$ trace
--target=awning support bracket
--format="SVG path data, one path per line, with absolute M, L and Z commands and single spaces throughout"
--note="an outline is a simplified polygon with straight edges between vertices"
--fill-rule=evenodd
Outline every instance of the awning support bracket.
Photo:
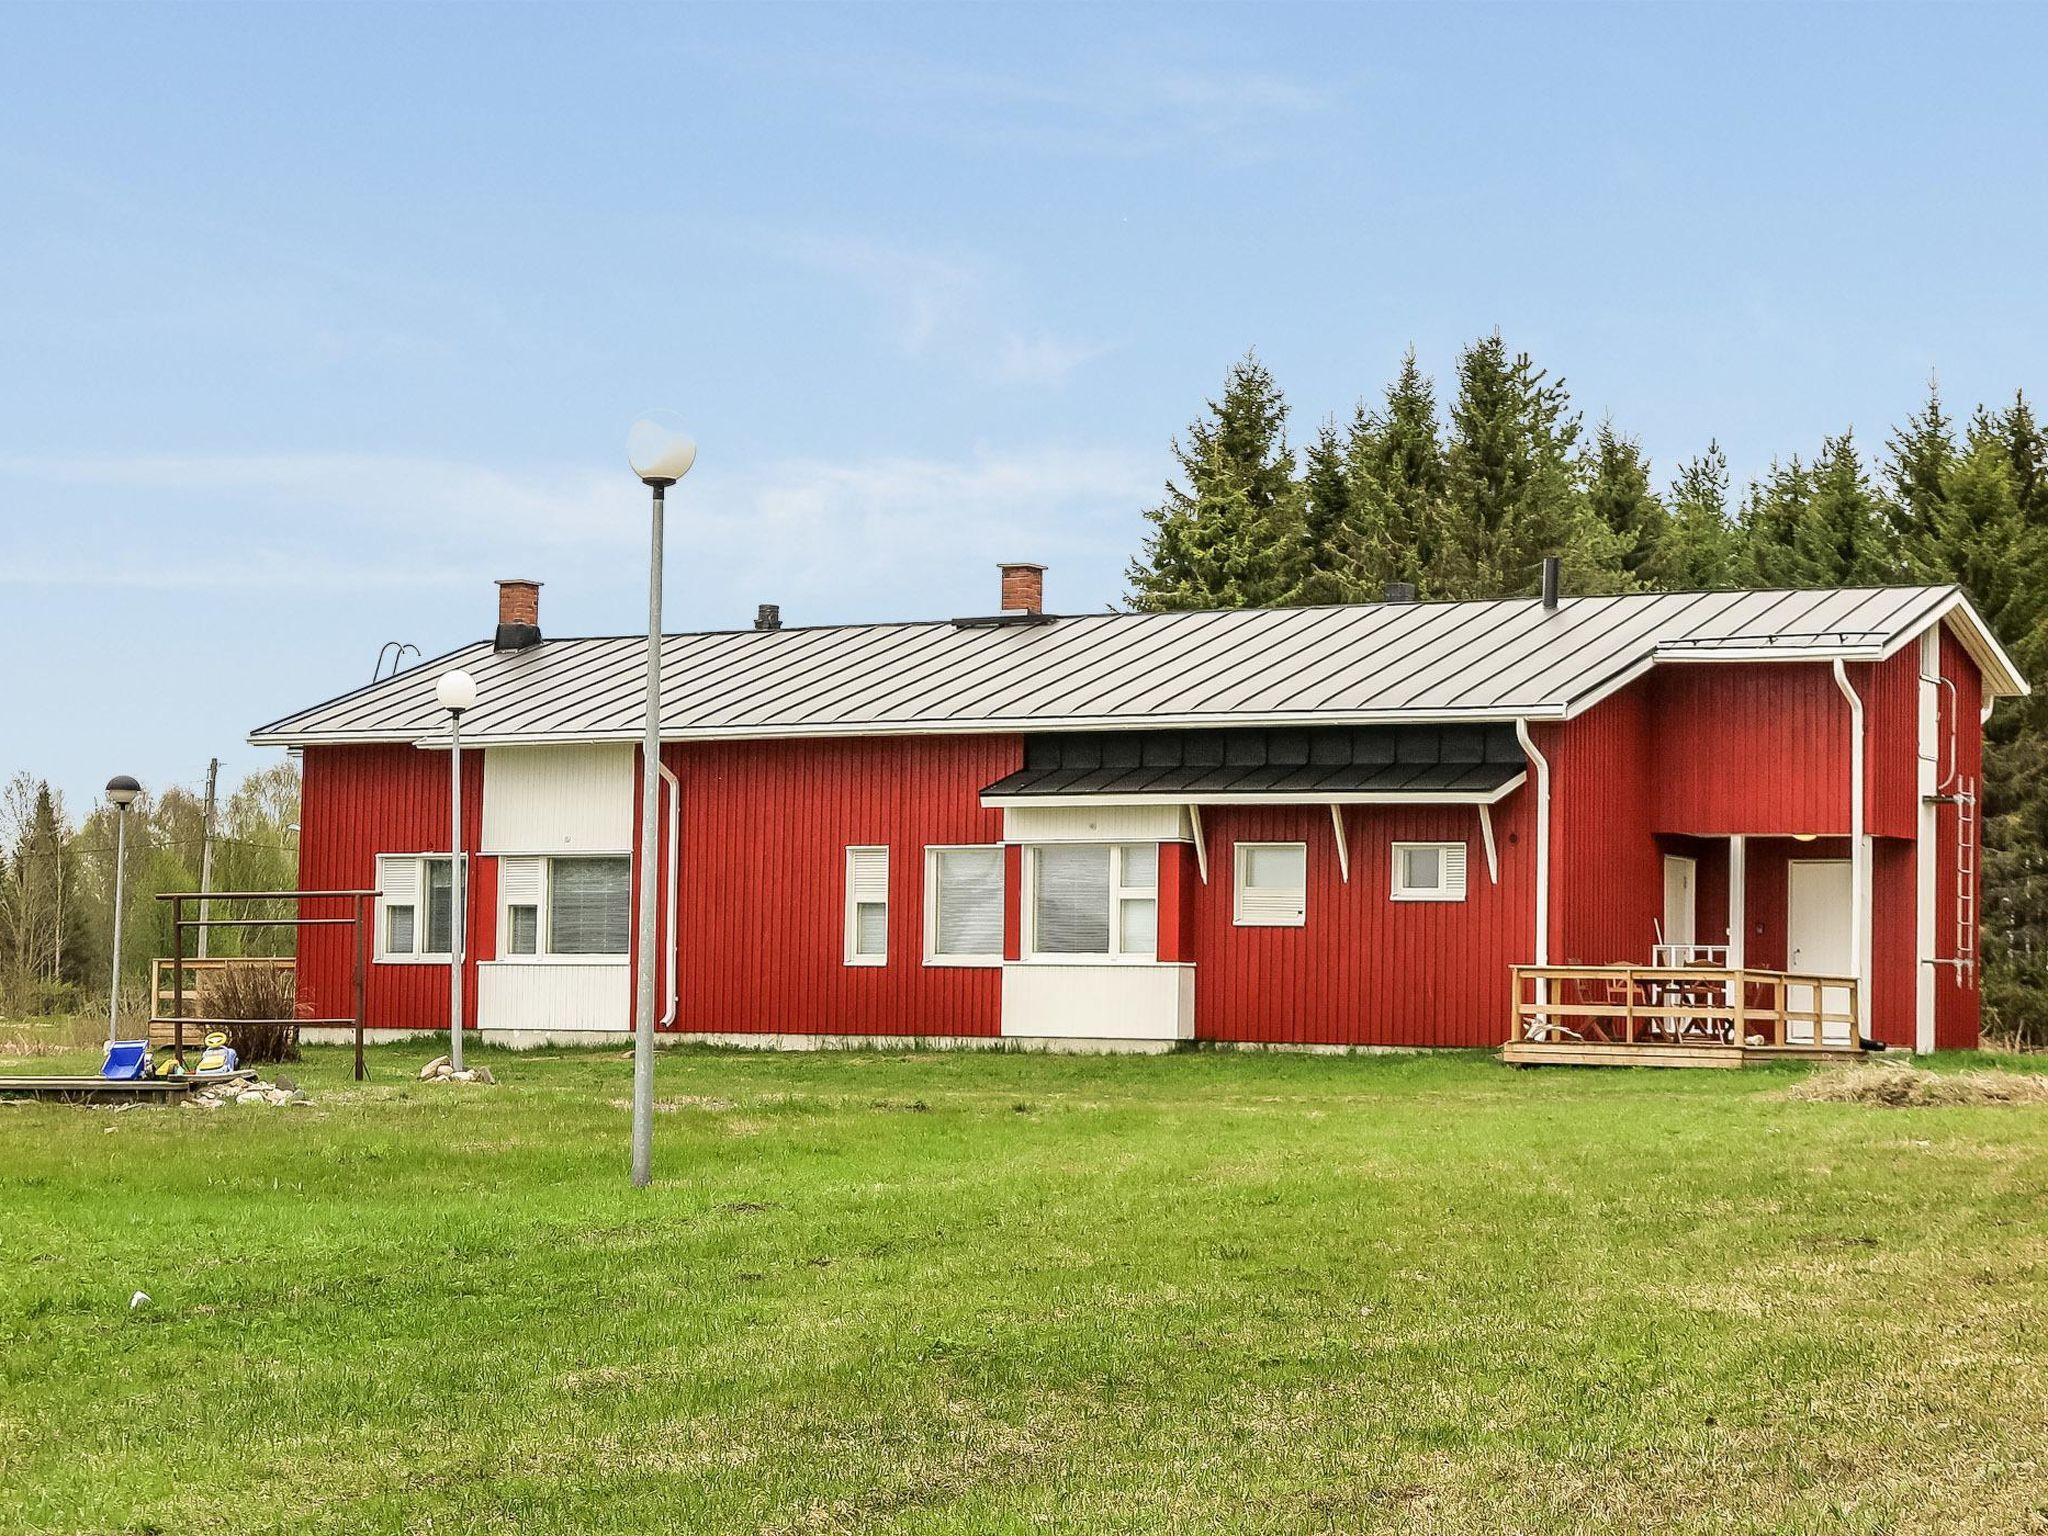
M 1499 883 L 1499 866 L 1497 848 L 1489 806 L 1483 803 L 1478 806 L 1478 811 L 1490 880 L 1496 887 Z
M 1334 803 L 1329 806 L 1331 815 L 1342 882 L 1348 884 L 1350 880 L 1350 858 L 1348 844 L 1341 806 Z
M 1189 804 L 1188 810 L 1200 881 L 1205 887 L 1209 882 L 1209 872 L 1205 838 L 1199 805 Z

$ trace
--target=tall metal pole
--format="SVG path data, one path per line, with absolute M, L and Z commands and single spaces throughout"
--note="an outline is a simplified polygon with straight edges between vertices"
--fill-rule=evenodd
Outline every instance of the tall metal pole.
M 463 860 L 460 724 L 462 710 L 451 710 L 451 860 L 450 883 L 451 923 L 450 956 L 450 1065 L 456 1071 L 463 1071 L 463 1038 L 464 944 L 467 912 Z
M 128 806 L 120 803 L 117 807 L 117 845 L 113 912 L 108 1041 L 111 1046 L 118 1037 L 118 1009 L 121 974 L 125 863 L 125 834 Z
M 638 876 L 637 980 L 632 1128 L 632 1184 L 644 1188 L 652 1181 L 651 1154 L 655 1034 L 658 838 L 663 544 L 666 481 L 649 481 L 652 494 L 649 595 L 641 788 Z
M 200 927 L 196 955 L 203 960 L 210 952 L 209 928 L 204 924 L 210 916 L 210 903 L 203 899 L 211 886 L 217 811 L 217 783 L 219 759 L 215 756 L 209 760 L 204 807 L 202 854 L 199 888 L 202 898 L 199 904 Z

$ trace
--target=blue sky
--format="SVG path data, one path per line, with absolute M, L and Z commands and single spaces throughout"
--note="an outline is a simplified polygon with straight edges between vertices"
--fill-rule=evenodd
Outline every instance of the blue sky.
M 1918 401 L 1932 369 L 1958 405 L 2044 384 L 2042 13 L 2022 8 L 1352 7 L 999 8 L 153 7 L 0 7 L 0 770 L 47 773 L 82 811 L 110 772 L 194 784 L 215 752 L 234 774 L 269 759 L 240 743 L 248 727 L 366 680 L 381 641 L 403 638 L 431 654 L 487 632 L 497 575 L 544 579 L 543 627 L 557 633 L 630 631 L 644 610 L 644 495 L 622 466 L 624 430 L 649 405 L 681 410 L 703 443 L 698 469 L 671 499 L 671 627 L 734 626 L 775 600 L 793 623 L 943 615 L 992 607 L 998 558 L 1048 561 L 1051 606 L 1074 612 L 1115 602 L 1179 431 L 1236 356 L 1256 345 L 1295 405 L 1295 437 L 1381 387 L 1409 343 L 1441 378 L 1467 339 L 1498 326 L 1670 466 L 1718 436 L 1743 474 L 1851 425 L 1871 444 Z

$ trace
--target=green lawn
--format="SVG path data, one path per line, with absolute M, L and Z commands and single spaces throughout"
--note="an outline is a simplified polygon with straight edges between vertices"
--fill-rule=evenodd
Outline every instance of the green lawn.
M 294 1068 L 314 1106 L 197 1111 L 0 1106 L 0 1531 L 1398 1532 L 1787 1531 L 2017 1533 L 2048 1523 L 2048 1111 L 1800 1104 L 1775 1097 L 1796 1072 L 1511 1072 L 1478 1055 L 1346 1058 L 1202 1053 L 1132 1060 L 977 1054 L 663 1055 L 655 1189 L 626 1186 L 628 1063 L 619 1053 L 484 1057 L 505 1080 L 496 1090 L 409 1083 L 427 1049 L 381 1048 L 360 1090 L 335 1049 Z

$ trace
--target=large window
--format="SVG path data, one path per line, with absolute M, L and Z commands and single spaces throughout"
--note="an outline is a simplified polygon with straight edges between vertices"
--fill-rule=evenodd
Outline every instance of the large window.
M 846 850 L 845 899 L 845 963 L 849 965 L 880 966 L 887 964 L 889 900 L 889 849 L 885 846 L 849 846 Z
M 1462 901 L 1466 899 L 1467 875 L 1467 846 L 1464 842 L 1414 843 L 1393 844 L 1393 868 L 1392 899 L 1406 901 Z
M 994 965 L 1002 960 L 1004 907 L 1004 855 L 1001 846 L 935 847 L 927 850 L 925 895 L 926 959 L 931 964 Z
M 1031 930 L 1030 947 L 1033 955 L 1150 959 L 1157 953 L 1157 844 L 1044 844 L 1029 849 Z
M 1234 924 L 1241 926 L 1304 926 L 1306 904 L 1306 845 L 1302 843 L 1237 843 L 1234 852 Z
M 629 950 L 632 927 L 630 858 L 624 856 L 522 857 L 501 858 L 499 870 L 501 914 L 500 953 L 506 957 L 623 957 Z
M 448 960 L 452 950 L 452 893 L 451 866 L 448 856 L 380 855 L 377 860 L 380 916 L 377 932 L 379 960 Z

